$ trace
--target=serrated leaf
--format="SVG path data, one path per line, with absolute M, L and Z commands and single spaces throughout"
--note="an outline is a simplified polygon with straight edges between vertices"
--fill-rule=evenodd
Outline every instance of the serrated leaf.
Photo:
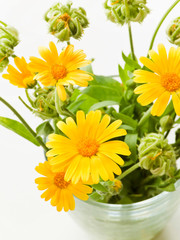
M 54 130 L 48 121 L 45 122 L 39 125 L 36 129 L 36 131 L 38 136 L 42 136 L 46 137 L 50 134 L 54 132 Z
M 111 101 L 101 101 L 103 102 L 95 103 L 94 106 L 93 104 L 89 110 L 90 111 L 94 111 L 94 110 L 109 106 L 118 105 L 119 105 L 119 102 Z
M 40 145 L 36 139 L 27 129 L 23 124 L 15 120 L 3 117 L 0 117 L 0 125 L 1 125 L 6 128 L 14 132 L 20 136 L 31 142 L 37 146 L 41 146 Z
M 100 183 L 92 185 L 93 189 L 103 192 L 108 192 L 108 190 Z

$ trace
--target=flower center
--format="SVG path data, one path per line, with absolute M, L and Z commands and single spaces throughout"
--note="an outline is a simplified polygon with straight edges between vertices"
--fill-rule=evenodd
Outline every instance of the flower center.
M 64 172 L 60 172 L 56 174 L 54 178 L 54 184 L 58 187 L 62 189 L 63 189 L 67 188 L 70 183 L 71 182 L 66 182 L 64 179 L 65 172 L 64 174 Z
M 85 157 L 90 157 L 96 154 L 98 150 L 99 144 L 94 140 L 88 139 L 90 138 L 84 138 L 86 139 L 81 139 L 81 142 L 80 140 L 77 146 L 77 148 L 80 154 Z
M 59 79 L 63 79 L 67 74 L 66 68 L 62 65 L 56 64 L 52 66 L 51 70 L 52 76 L 53 74 L 54 79 L 58 81 Z
M 180 78 L 177 74 L 171 73 L 168 73 L 164 74 L 161 78 L 161 83 L 162 85 L 167 91 L 172 92 L 178 90 L 180 87 Z
M 58 18 L 62 20 L 65 22 L 69 22 L 69 21 L 71 17 L 66 13 L 65 13 Z

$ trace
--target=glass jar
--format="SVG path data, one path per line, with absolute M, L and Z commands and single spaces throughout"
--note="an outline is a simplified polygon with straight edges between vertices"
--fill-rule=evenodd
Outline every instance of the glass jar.
M 164 192 L 150 199 L 140 202 L 132 204 L 108 204 L 96 202 L 90 199 L 86 202 L 76 199 L 76 210 L 70 213 L 73 219 L 85 230 L 89 232 L 92 237 L 89 239 L 96 240 L 151 240 L 164 228 L 168 221 L 175 211 L 177 207 L 180 200 L 180 180 L 176 184 L 176 192 Z

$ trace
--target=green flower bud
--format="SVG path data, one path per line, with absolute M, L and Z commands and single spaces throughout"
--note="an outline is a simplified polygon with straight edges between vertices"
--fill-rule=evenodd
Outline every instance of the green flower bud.
M 171 129 L 173 125 L 174 122 L 172 117 L 169 115 L 167 116 L 165 116 L 160 119 L 160 123 L 162 130 L 163 133 Z
M 141 23 L 150 11 L 147 7 L 146 4 L 146 0 L 106 0 L 104 6 L 107 12 L 107 18 L 111 21 L 122 25 L 130 21 L 137 22 Z
M 72 3 L 69 3 L 65 5 L 60 4 L 62 3 L 58 3 L 54 5 L 46 12 L 44 19 L 48 22 L 49 26 L 49 32 L 52 34 L 61 41 L 69 41 L 71 37 L 72 37 L 76 39 L 82 38 L 81 37 L 84 31 L 84 28 L 88 27 L 89 22 L 86 15 L 86 11 L 82 8 L 81 7 L 77 8 L 73 8 L 71 7 Z
M 59 116 L 56 110 L 55 103 L 55 87 L 43 87 L 45 88 L 38 87 L 35 91 L 31 97 L 28 93 L 28 99 L 31 104 L 32 108 L 33 107 L 35 115 L 43 119 L 43 120 L 56 118 Z
M 166 32 L 169 38 L 169 41 L 174 44 L 180 46 L 180 17 L 179 17 L 175 19 L 170 23 L 170 24 L 167 29 Z
M 176 155 L 174 149 L 171 145 L 168 144 L 168 140 L 163 138 L 165 137 L 161 134 L 151 133 L 145 137 L 141 139 L 140 144 L 138 148 L 139 154 L 139 159 L 141 168 L 148 170 L 154 175 L 157 176 L 161 176 L 166 175 L 170 176 L 172 172 L 172 169 L 175 169 L 176 157 Z
M 14 47 L 19 43 L 18 34 L 17 30 L 14 28 L 10 26 L 9 26 L 1 21 L 0 22 L 0 72 L 1 72 L 5 69 L 9 62 L 9 60 L 8 58 L 14 54 Z

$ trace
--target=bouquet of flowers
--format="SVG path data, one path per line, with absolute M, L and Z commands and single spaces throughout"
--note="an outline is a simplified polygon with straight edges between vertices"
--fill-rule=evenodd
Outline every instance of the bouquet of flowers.
M 153 50 L 154 41 L 159 29 L 167 15 L 180 1 L 176 0 L 160 21 L 153 36 L 147 56 L 143 56 L 138 60 L 135 55 L 131 27 L 131 21 L 141 23 L 150 12 L 146 4 L 146 0 L 106 0 L 104 6 L 109 20 L 118 25 L 128 24 L 131 53 L 127 57 L 122 51 L 122 57 L 124 61 L 124 66 L 118 65 L 119 76 L 99 76 L 94 73 L 91 64 L 93 60 L 89 60 L 83 50 L 76 49 L 70 42 L 72 38 L 79 40 L 83 37 L 84 31 L 89 25 L 87 14 L 82 7 L 74 8 L 70 2 L 66 4 L 56 3 L 45 13 L 44 17 L 50 33 L 57 39 L 56 43 L 50 42 L 48 47 L 39 47 L 39 57 L 30 56 L 29 61 L 23 57 L 17 56 L 14 49 L 19 42 L 18 31 L 0 20 L 0 71 L 8 71 L 1 76 L 17 87 L 25 89 L 27 100 L 18 97 L 34 116 L 42 119 L 42 123 L 34 131 L 15 108 L 0 96 L 0 101 L 8 107 L 17 117 L 18 121 L 4 117 L 0 117 L 0 124 L 18 134 L 37 146 L 41 146 L 45 153 L 46 159 L 37 166 L 36 171 L 41 175 L 35 179 L 38 189 L 44 191 L 41 197 L 50 202 L 52 206 L 56 206 L 57 211 L 75 210 L 75 197 L 85 201 L 89 198 L 102 203 L 127 204 L 143 201 L 159 194 L 164 191 L 175 191 L 175 183 L 180 177 L 180 171 L 177 167 L 177 161 L 180 156 L 180 116 L 180 47 L 171 46 L 169 53 L 161 42 L 158 46 L 158 51 Z M 180 20 L 178 16 L 167 28 L 168 38 L 172 44 L 180 46 Z M 177 126 L 174 144 L 168 144 L 168 134 Z M 15 67 L 9 64 L 9 57 L 14 57 Z

